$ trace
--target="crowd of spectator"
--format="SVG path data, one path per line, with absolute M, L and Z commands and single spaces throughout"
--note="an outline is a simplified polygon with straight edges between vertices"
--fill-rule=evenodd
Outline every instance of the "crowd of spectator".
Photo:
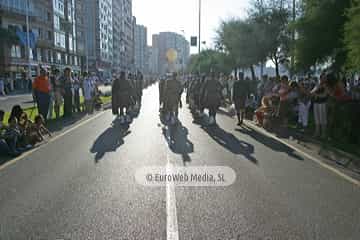
M 38 143 L 43 141 L 45 135 L 52 136 L 45 126 L 48 119 L 52 119 L 55 112 L 55 118 L 66 117 L 71 117 L 74 112 L 85 112 L 89 114 L 93 113 L 93 109 L 100 104 L 100 93 L 98 89 L 99 80 L 94 74 L 89 74 L 85 72 L 80 76 L 76 73 L 72 73 L 70 68 L 65 68 L 62 74 L 57 68 L 50 72 L 41 67 L 40 73 L 32 82 L 32 88 L 34 100 L 36 102 L 38 113 L 33 122 L 30 116 L 18 105 L 13 106 L 11 113 L 6 123 L 4 121 L 5 112 L 0 109 L 0 155 L 16 156 L 33 147 Z M 84 98 L 84 105 L 80 100 L 81 94 Z M 61 115 L 61 109 L 63 106 L 63 115 Z
M 30 120 L 28 115 L 23 110 L 19 105 L 15 105 L 12 109 L 7 125 L 4 124 L 4 118 L 5 112 L 2 110 L 0 110 L 0 155 L 17 156 L 23 152 L 32 148 L 36 144 L 43 141 L 45 135 L 51 136 L 50 132 L 45 126 L 45 122 L 44 118 L 40 114 L 35 117 L 34 121 Z
M 256 111 L 256 120 L 259 125 L 270 129 L 276 121 L 284 126 L 288 126 L 289 119 L 297 124 L 301 131 L 307 131 L 309 123 L 309 118 L 313 117 L 315 128 L 314 137 L 320 137 L 327 140 L 331 135 L 331 131 L 335 128 L 335 124 L 342 124 L 336 120 L 336 115 L 340 113 L 340 103 L 342 106 L 359 103 L 359 99 L 360 88 L 359 81 L 342 80 L 334 74 L 325 72 L 317 79 L 316 77 L 312 78 L 299 79 L 298 81 L 289 81 L 288 76 L 283 76 L 279 81 L 275 78 L 264 77 L 258 87 L 258 95 L 261 100 L 261 105 Z M 352 124 L 352 118 L 347 115 L 348 119 L 344 118 L 342 122 L 346 121 Z

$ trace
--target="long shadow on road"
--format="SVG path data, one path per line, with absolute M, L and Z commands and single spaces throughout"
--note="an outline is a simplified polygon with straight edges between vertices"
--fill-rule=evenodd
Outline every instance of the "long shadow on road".
M 179 124 L 175 126 L 164 127 L 162 128 L 162 132 L 166 140 L 171 151 L 176 154 L 180 154 L 182 157 L 183 162 L 184 166 L 191 161 L 189 154 L 194 152 L 194 146 L 192 142 L 188 139 L 188 129 L 180 124 Z
M 228 132 L 216 125 L 217 126 L 202 126 L 202 129 L 213 139 L 219 144 L 226 149 L 234 154 L 238 155 L 242 155 L 248 160 L 255 164 L 259 164 L 256 158 L 251 155 L 254 153 L 254 146 L 246 142 L 242 141 L 237 138 L 232 134 Z
M 120 146 L 124 144 L 124 137 L 125 137 L 131 133 L 131 131 L 129 131 L 129 126 L 127 125 L 121 125 L 119 121 L 119 119 L 115 119 L 112 124 L 111 127 L 107 128 L 95 141 L 92 146 L 90 150 L 91 153 L 95 153 L 95 163 L 98 163 L 100 159 L 102 159 L 107 152 L 115 152 Z
M 242 128 L 237 128 L 236 131 L 247 135 L 251 137 L 258 142 L 277 152 L 281 152 L 285 153 L 291 157 L 292 157 L 298 160 L 304 160 L 302 157 L 295 153 L 297 152 L 293 150 L 293 149 L 278 141 L 277 141 L 270 137 L 264 135 L 260 133 L 255 130 L 244 125 L 243 126 Z

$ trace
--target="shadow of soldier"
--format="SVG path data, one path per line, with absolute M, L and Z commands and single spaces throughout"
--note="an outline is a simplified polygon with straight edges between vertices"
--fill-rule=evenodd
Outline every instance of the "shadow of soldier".
M 108 128 L 102 133 L 98 137 L 93 144 L 90 150 L 90 152 L 95 154 L 95 163 L 98 163 L 100 159 L 102 159 L 107 152 L 115 152 L 120 146 L 124 144 L 124 137 L 125 137 L 131 133 L 131 131 L 129 131 L 129 126 L 120 124 L 120 122 L 118 118 L 113 121 L 112 125 Z
M 266 146 L 275 151 L 280 152 L 286 153 L 289 156 L 298 160 L 304 160 L 302 157 L 297 154 L 295 150 L 294 150 L 282 143 L 262 134 L 251 128 L 244 125 L 243 124 L 243 128 L 239 129 L 236 129 L 236 131 L 240 132 L 247 135 L 251 137 L 258 142 Z
M 173 153 L 178 154 L 182 156 L 182 158 L 184 166 L 191 161 L 189 154 L 194 152 L 194 146 L 192 142 L 188 139 L 188 129 L 185 127 L 181 125 L 181 123 L 172 127 L 171 124 L 168 128 L 164 127 L 162 128 L 162 132 L 168 144 L 169 148 Z
M 226 149 L 234 154 L 238 155 L 242 155 L 248 160 L 255 164 L 259 164 L 256 158 L 251 155 L 254 153 L 254 146 L 244 141 L 242 141 L 238 139 L 232 134 L 228 132 L 216 125 L 217 126 L 209 126 L 204 125 L 202 128 L 208 135 L 220 145 Z

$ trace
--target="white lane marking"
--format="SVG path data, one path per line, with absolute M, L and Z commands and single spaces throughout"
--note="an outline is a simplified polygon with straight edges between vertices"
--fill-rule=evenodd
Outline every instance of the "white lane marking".
M 337 169 L 325 163 L 309 154 L 298 148 L 275 136 L 255 126 L 252 123 L 248 123 L 250 126 L 263 134 L 268 136 L 282 143 L 292 149 L 298 152 L 307 158 L 317 163 L 324 168 L 328 169 L 329 170 L 339 176 L 343 178 L 353 184 L 359 187 L 360 187 L 360 181 L 357 180 L 343 173 Z
M 71 128 L 51 138 L 45 143 L 31 150 L 27 151 L 23 153 L 19 156 L 7 162 L 0 166 L 0 171 L 11 165 L 35 152 L 44 147 L 50 143 L 55 141 L 63 136 L 80 127 L 86 124 L 91 121 L 96 119 L 106 113 L 106 111 L 103 111 L 99 113 L 88 119 L 83 121 Z
M 166 200 L 167 222 L 167 240 L 179 240 L 178 224 L 177 219 L 176 199 L 175 192 L 175 186 L 173 182 L 168 182 L 167 180 L 166 185 Z M 170 174 L 172 173 L 174 168 L 170 161 L 170 151 L 168 147 L 167 149 L 166 155 L 167 161 L 166 170 L 166 174 Z M 167 142 L 169 148 L 170 146 L 170 139 L 168 139 Z M 168 133 L 169 130 L 167 128 L 167 133 Z M 171 134 L 167 134 L 167 135 L 168 136 Z

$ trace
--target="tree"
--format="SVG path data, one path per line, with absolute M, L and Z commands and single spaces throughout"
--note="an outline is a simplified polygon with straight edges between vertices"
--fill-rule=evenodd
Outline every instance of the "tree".
M 276 73 L 279 77 L 279 65 L 289 62 L 288 57 L 290 50 L 291 34 L 289 26 L 290 16 L 289 8 L 284 8 L 286 0 L 254 0 L 249 11 L 249 16 L 245 20 L 233 19 L 222 23 L 217 33 L 217 45 L 222 47 L 235 61 L 236 67 L 245 68 L 250 68 L 255 80 L 254 65 L 265 62 L 269 59 L 272 60 L 276 68 Z
M 344 47 L 344 26 L 347 19 L 346 15 L 344 14 L 346 9 L 350 7 L 350 0 L 303 0 L 303 14 L 296 23 L 296 29 L 299 36 L 296 42 L 296 64 L 299 69 L 307 70 L 312 66 L 328 62 L 332 62 L 332 66 L 335 70 L 339 70 L 345 63 L 346 50 Z
M 253 66 L 265 60 L 266 58 L 266 54 L 264 51 L 263 42 L 262 40 L 266 37 L 263 33 L 260 25 L 253 21 L 249 20 L 232 19 L 226 22 L 223 22 L 217 32 L 217 46 L 222 49 L 227 53 L 229 57 L 232 61 L 234 68 L 250 68 L 252 72 L 253 79 L 255 79 L 255 75 Z
M 360 0 L 354 0 L 352 4 L 352 6 L 347 12 L 347 16 L 349 20 L 345 25 L 345 43 L 347 51 L 347 66 L 351 69 L 355 70 L 359 70 L 360 62 Z
M 188 69 L 189 72 L 198 72 L 199 70 L 202 72 L 210 72 L 211 70 L 216 72 L 220 72 L 228 74 L 230 73 L 232 69 L 231 64 L 232 66 L 231 61 L 229 57 L 223 52 L 216 50 L 209 49 L 201 52 L 200 55 L 192 55 L 189 62 Z
M 276 70 L 276 75 L 279 76 L 279 64 L 288 64 L 291 46 L 291 30 L 289 26 L 291 20 L 290 7 L 285 4 L 288 1 L 282 0 L 254 0 L 249 10 L 249 14 L 252 21 L 256 23 L 259 28 L 259 32 L 258 36 L 262 37 L 263 50 L 266 54 L 269 59 L 274 63 Z

